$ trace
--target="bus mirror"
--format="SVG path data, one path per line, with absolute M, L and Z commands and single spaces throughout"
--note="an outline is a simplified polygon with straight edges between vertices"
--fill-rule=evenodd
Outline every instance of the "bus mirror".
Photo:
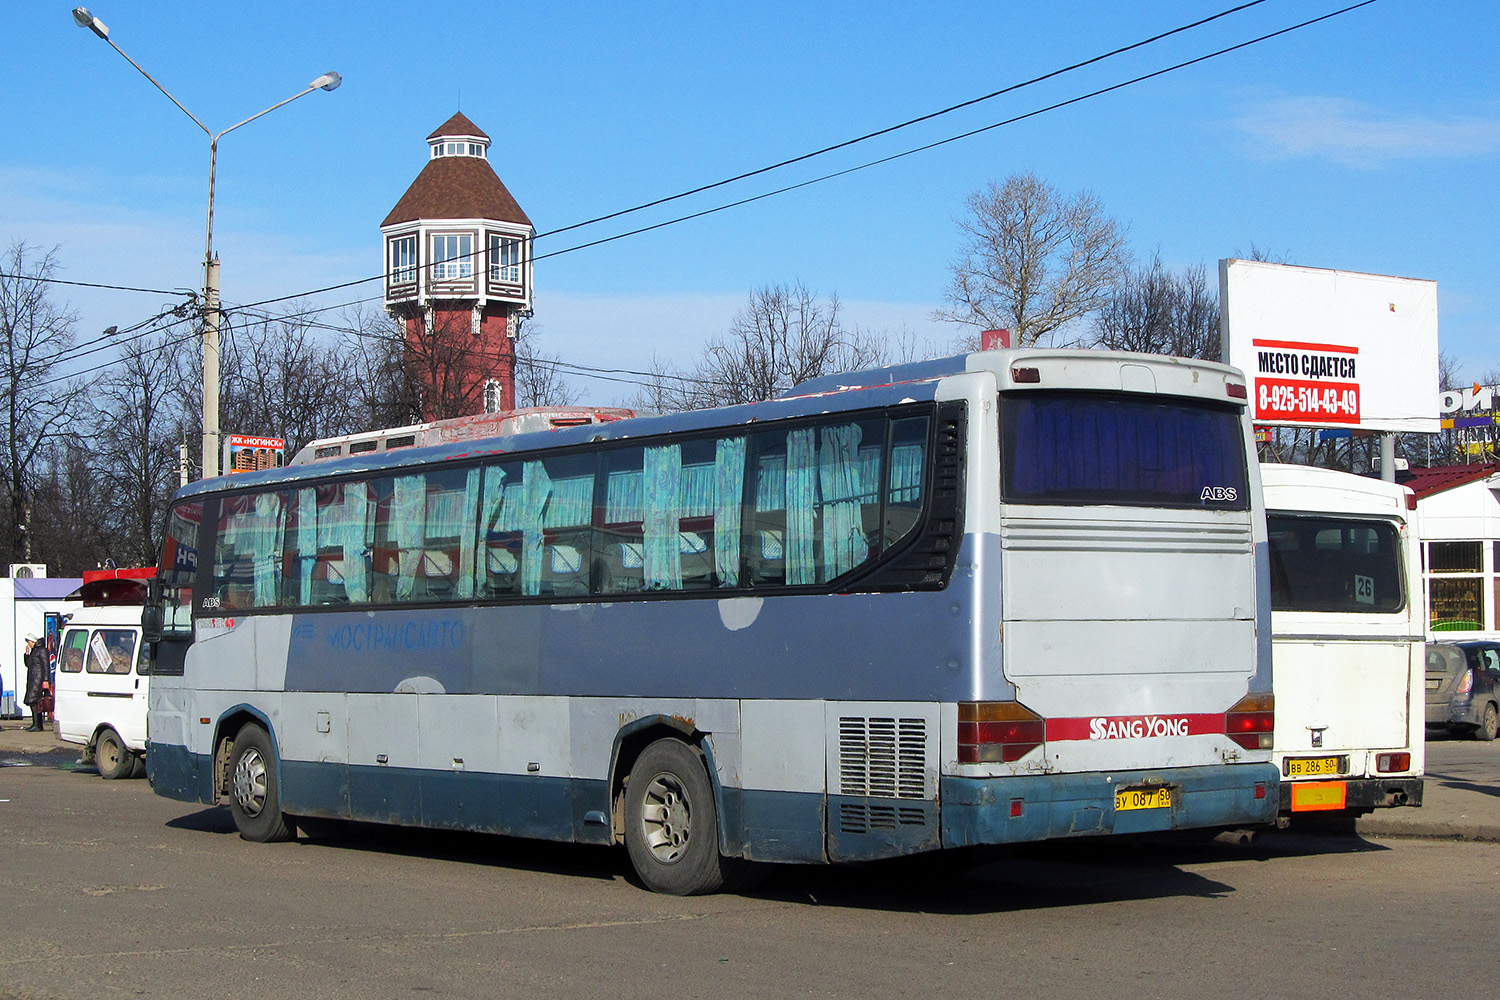
M 150 643 L 158 642 L 162 639 L 163 631 L 163 616 L 160 604 L 155 602 L 149 602 L 143 607 L 141 623 L 144 641 Z

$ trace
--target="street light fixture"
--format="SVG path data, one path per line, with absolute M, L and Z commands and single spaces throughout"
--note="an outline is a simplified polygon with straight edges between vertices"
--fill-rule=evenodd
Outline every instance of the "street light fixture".
M 210 138 L 210 158 L 204 272 L 203 311 L 203 411 L 202 456 L 203 478 L 219 475 L 219 263 L 213 252 L 213 226 L 217 148 L 219 140 L 228 133 L 315 90 L 333 91 L 341 85 L 341 75 L 331 71 L 318 77 L 300 92 L 216 134 L 187 109 L 156 80 L 109 38 L 109 28 L 85 7 L 77 7 L 71 12 L 75 23 L 90 30 L 110 45 L 198 126 Z

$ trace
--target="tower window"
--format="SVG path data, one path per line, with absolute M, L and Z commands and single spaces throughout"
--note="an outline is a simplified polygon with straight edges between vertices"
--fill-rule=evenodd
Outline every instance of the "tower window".
M 440 141 L 432 143 L 431 158 L 466 155 L 478 158 L 486 158 L 486 148 L 483 143 L 464 141 Z
M 392 240 L 390 244 L 389 279 L 392 285 L 411 283 L 416 281 L 416 236 L 407 236 Z
M 489 239 L 489 277 L 491 281 L 517 284 L 521 283 L 521 239 L 513 238 L 490 234 Z
M 473 260 L 472 237 L 469 233 L 433 236 L 433 278 L 438 281 L 466 279 L 473 276 Z

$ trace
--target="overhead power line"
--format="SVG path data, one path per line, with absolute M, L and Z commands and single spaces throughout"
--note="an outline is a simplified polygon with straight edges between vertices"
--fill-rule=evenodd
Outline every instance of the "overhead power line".
M 42 283 L 56 284 L 109 290 L 126 291 L 166 295 L 175 295 L 194 294 L 180 290 L 168 290 L 68 280 L 56 278 L 31 275 L 0 273 L 0 279 L 32 281 Z
M 1357 3 L 1233 45 L 1061 101 L 984 126 L 813 178 L 621 233 L 533 256 L 532 263 L 650 232 L 777 196 L 969 138 L 1139 84 L 1285 35 L 1373 4 L 1378 0 L 1362 0 Z M 247 307 L 255 307 L 355 286 L 384 279 L 388 271 L 368 277 L 250 303 Z M 1069 68 L 1076 68 L 1149 43 L 1145 40 Z M 1066 68 L 997 93 L 1008 92 L 1066 71 Z M 657 204 L 683 197 L 692 192 L 685 192 L 650 203 Z M 1254 4 L 1248 3 L 1214 15 L 1220 17 Z M 732 178 L 694 190 L 704 190 L 732 182 Z M 642 205 L 609 216 L 615 217 L 650 206 Z M 775 169 L 774 165 L 743 175 L 751 176 Z M 1153 38 L 1158 39 L 1192 26 L 1188 25 Z M 819 154 L 811 153 L 787 162 L 797 162 Z M 572 229 L 590 223 L 580 223 L 565 229 Z M 484 250 L 476 249 L 470 256 L 481 254 Z M 975 103 L 985 97 L 954 107 Z M 842 148 L 849 143 L 827 148 Z

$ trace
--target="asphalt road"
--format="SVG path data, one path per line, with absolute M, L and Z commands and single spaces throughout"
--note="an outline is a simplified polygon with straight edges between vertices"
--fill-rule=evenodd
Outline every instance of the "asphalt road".
M 122 996 L 246 998 L 528 997 L 1076 997 L 1261 998 L 1281 995 L 1438 997 L 1481 989 L 1492 975 L 1490 935 L 1474 931 L 1500 887 L 1500 844 L 1445 840 L 1277 834 L 1248 847 L 1180 840 L 1136 844 L 1077 840 L 1018 851 L 948 883 L 883 867 L 779 869 L 754 893 L 685 899 L 653 895 L 633 885 L 620 851 L 369 828 L 339 840 L 260 845 L 240 841 L 224 808 L 205 808 L 156 798 L 143 780 L 106 782 L 87 770 L 63 770 L 71 756 L 51 753 L 0 770 L 0 997 L 89 999 Z M 1454 744 L 1455 756 L 1480 755 L 1475 767 L 1500 761 L 1500 747 Z

